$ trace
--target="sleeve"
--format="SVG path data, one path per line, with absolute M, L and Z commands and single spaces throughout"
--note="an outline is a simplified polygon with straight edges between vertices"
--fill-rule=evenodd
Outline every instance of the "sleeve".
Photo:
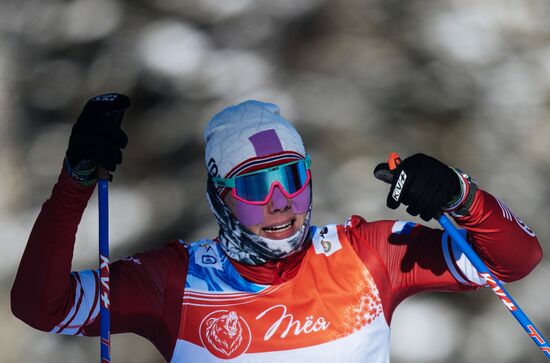
M 77 228 L 86 205 L 94 190 L 93 186 L 85 187 L 70 178 L 63 170 L 56 184 L 53 189 L 51 197 L 44 203 L 33 227 L 19 266 L 11 292 L 11 307 L 14 314 L 28 324 L 40 330 L 49 331 L 66 316 L 76 297 L 76 277 L 70 273 L 73 250 Z M 85 284 L 92 275 L 85 276 Z
M 51 197 L 45 202 L 32 230 L 19 266 L 11 293 L 11 307 L 14 315 L 36 329 L 54 333 L 78 335 L 99 335 L 99 270 L 70 271 L 76 232 L 80 219 L 94 188 L 81 186 L 63 171 L 53 189 Z M 112 263 L 110 272 L 111 294 L 111 333 L 133 332 L 148 338 L 166 355 L 169 350 L 167 344 L 176 339 L 178 324 L 173 318 L 179 315 L 177 300 L 183 291 L 187 265 L 187 249 L 175 242 L 160 249 L 137 254 Z
M 181 299 L 184 289 L 188 263 L 187 250 L 179 241 L 175 241 L 165 247 L 129 256 L 112 264 L 110 273 L 111 285 L 110 311 L 111 317 L 111 334 L 132 332 L 144 337 L 153 343 L 168 361 L 176 341 L 179 328 Z M 100 334 L 100 319 L 96 319 L 100 310 L 96 303 L 99 299 L 99 270 L 91 271 L 94 276 L 93 283 L 86 287 L 78 283 L 75 290 L 75 302 L 63 321 L 57 325 L 52 332 L 66 334 L 80 334 L 88 336 L 96 336 Z M 79 289 L 91 304 L 79 305 L 76 298 L 79 294 Z M 82 280 L 82 275 L 90 275 L 89 271 L 72 272 L 78 282 Z
M 350 241 L 359 256 L 368 267 L 373 270 L 378 285 L 383 285 L 382 298 L 385 306 L 389 308 L 389 315 L 402 300 L 411 295 L 422 291 L 435 290 L 458 291 L 475 289 L 485 285 L 485 281 L 479 277 L 474 267 L 454 244 L 448 235 L 442 231 L 411 222 L 397 221 L 383 221 L 368 223 L 360 217 L 354 215 L 346 230 Z M 526 276 L 538 263 L 542 257 L 542 252 L 535 234 L 501 202 L 485 191 L 479 190 L 476 195 L 469 216 L 454 219 L 460 227 L 464 228 L 463 233 L 476 252 L 496 277 L 505 282 L 511 282 Z

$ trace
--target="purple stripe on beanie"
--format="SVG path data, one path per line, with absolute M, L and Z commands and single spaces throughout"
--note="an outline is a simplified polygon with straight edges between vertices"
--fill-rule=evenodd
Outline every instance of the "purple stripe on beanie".
M 257 156 L 259 157 L 283 151 L 283 149 L 279 138 L 274 129 L 270 129 L 255 134 L 250 137 L 249 138 L 255 150 Z

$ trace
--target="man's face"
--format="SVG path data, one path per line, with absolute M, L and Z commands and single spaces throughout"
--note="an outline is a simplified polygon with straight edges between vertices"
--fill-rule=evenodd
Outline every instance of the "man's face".
M 271 239 L 283 239 L 293 235 L 303 226 L 307 212 L 303 213 L 294 213 L 290 200 L 280 193 L 277 198 L 276 203 L 273 197 L 269 200 L 267 204 L 256 206 L 258 213 L 263 213 L 263 219 L 261 223 L 253 225 L 248 225 L 243 223 L 249 230 L 259 236 Z M 242 203 L 235 200 L 231 193 L 227 193 L 224 199 L 226 204 L 236 218 L 240 220 L 236 203 Z

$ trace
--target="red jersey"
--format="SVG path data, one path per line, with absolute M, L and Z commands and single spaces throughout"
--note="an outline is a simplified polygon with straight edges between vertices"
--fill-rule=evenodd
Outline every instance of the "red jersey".
M 287 348 L 289 356 L 313 344 L 327 344 L 354 335 L 345 329 L 343 316 L 330 315 L 320 304 L 335 297 L 323 292 L 328 289 L 326 283 L 310 280 L 323 267 L 327 274 L 338 274 L 339 267 L 350 268 L 357 283 L 365 287 L 361 294 L 341 296 L 342 307 L 354 306 L 353 300 L 366 295 L 371 296 L 374 308 L 366 310 L 371 319 L 360 320 L 356 327 L 360 330 L 377 323 L 379 334 L 386 334 L 385 326 L 390 326 L 393 311 L 402 300 L 418 292 L 434 290 L 458 291 L 475 289 L 484 284 L 473 267 L 442 231 L 411 222 L 393 221 L 369 221 L 354 215 L 346 223 L 328 228 L 326 233 L 337 230 L 338 238 L 317 238 L 324 229 L 318 227 L 310 248 L 279 261 L 257 266 L 242 265 L 218 254 L 212 257 L 228 260 L 230 272 L 222 276 L 236 276 L 237 280 L 263 287 L 277 296 L 276 291 L 301 291 L 308 285 L 310 298 L 301 305 L 317 304 L 308 316 L 308 308 L 300 308 L 302 329 L 309 320 L 308 330 L 317 329 L 316 334 L 302 334 Z M 82 186 L 62 172 L 50 198 L 45 202 L 32 230 L 12 290 L 12 309 L 15 315 L 37 329 L 55 333 L 94 336 L 99 335 L 99 276 L 97 270 L 70 272 L 76 232 L 80 219 L 94 188 Z M 185 319 L 186 306 L 192 298 L 207 299 L 217 288 L 195 272 L 193 265 L 213 265 L 211 255 L 191 250 L 188 244 L 176 240 L 163 247 L 131 256 L 111 264 L 111 333 L 132 332 L 143 336 L 154 344 L 168 362 L 192 358 L 181 354 L 181 341 L 200 347 L 203 322 Z M 471 215 L 454 219 L 467 233 L 468 239 L 477 253 L 498 278 L 506 283 L 526 276 L 542 258 L 542 251 L 534 233 L 501 202 L 486 192 L 478 190 L 471 208 Z M 271 305 L 259 305 L 256 316 L 244 316 L 241 310 L 229 308 L 224 316 L 236 327 L 239 322 L 241 335 L 246 333 L 241 320 L 267 316 Z M 364 351 L 372 357 L 383 356 L 375 362 L 383 361 L 387 355 L 389 339 L 384 343 L 376 344 L 364 339 Z M 280 336 L 284 331 L 270 323 L 258 325 L 260 335 Z M 259 351 L 282 350 L 281 345 L 263 345 L 250 339 L 250 346 Z M 329 255 L 330 263 L 320 259 L 326 249 L 331 250 L 337 243 L 344 247 Z M 223 292 L 247 299 L 250 292 L 243 286 L 240 292 Z M 336 338 L 328 333 L 331 327 L 342 334 Z M 240 343 L 238 350 L 243 358 L 246 352 Z M 352 260 L 360 263 L 351 267 L 344 262 Z M 345 283 L 337 279 L 326 279 L 336 284 Z M 214 354 L 209 350 L 214 358 L 230 358 Z M 300 338 L 307 335 L 313 337 L 309 340 Z M 294 284 L 301 289 L 292 290 Z M 288 299 L 288 292 L 281 297 Z

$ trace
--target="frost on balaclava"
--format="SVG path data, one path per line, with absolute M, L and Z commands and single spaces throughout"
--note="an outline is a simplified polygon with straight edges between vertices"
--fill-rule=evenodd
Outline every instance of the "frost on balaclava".
M 291 124 L 279 115 L 279 108 L 274 104 L 251 100 L 226 108 L 211 119 L 205 130 L 204 136 L 206 144 L 205 160 L 209 175 L 207 190 L 207 197 L 210 208 L 220 227 L 219 235 L 221 247 L 228 256 L 243 263 L 256 265 L 286 257 L 303 249 L 306 244 L 311 220 L 311 186 L 307 187 L 303 192 L 290 200 L 293 211 L 298 214 L 307 212 L 304 224 L 293 236 L 280 240 L 270 239 L 256 235 L 245 227 L 263 223 L 263 206 L 252 205 L 235 200 L 235 217 L 223 201 L 222 196 L 228 191 L 224 188 L 216 188 L 209 177 L 218 176 L 228 178 L 264 168 L 305 158 L 305 149 L 300 136 Z M 283 194 L 275 188 L 272 198 L 273 203 L 288 203 Z

